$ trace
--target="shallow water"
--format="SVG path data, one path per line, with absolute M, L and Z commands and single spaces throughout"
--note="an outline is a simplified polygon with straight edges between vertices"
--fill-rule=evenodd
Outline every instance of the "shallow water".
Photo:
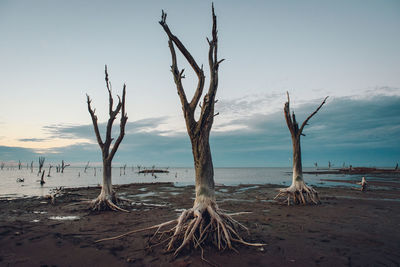
M 0 197 L 8 199 L 24 197 L 25 196 L 43 196 L 49 194 L 50 190 L 60 186 L 65 187 L 77 187 L 96 186 L 100 184 L 102 179 L 101 167 L 96 169 L 96 177 L 93 168 L 84 173 L 84 168 L 69 167 L 62 173 L 57 173 L 52 169 L 51 177 L 45 176 L 45 183 L 42 187 L 40 184 L 40 178 L 37 174 L 37 170 L 32 173 L 27 169 L 4 169 L 0 171 Z M 216 184 L 230 185 L 249 184 L 276 184 L 284 186 L 288 186 L 291 182 L 291 168 L 215 168 L 214 175 Z M 147 183 L 158 182 L 172 182 L 177 186 L 193 185 L 195 176 L 193 168 L 169 168 L 170 173 L 157 173 L 155 177 L 150 174 L 139 174 L 137 169 L 127 168 L 125 174 L 120 175 L 120 169 L 117 167 L 113 169 L 113 184 Z M 305 174 L 304 179 L 309 184 L 319 186 L 342 186 L 349 187 L 354 185 L 345 182 L 335 181 L 321 181 L 321 179 L 348 180 L 348 179 L 360 181 L 363 175 L 359 175 L 325 174 L 319 175 L 309 174 Z M 388 176 L 379 176 L 373 177 L 367 176 L 367 180 L 392 181 L 399 181 L 399 179 Z M 313 171 L 315 168 L 304 168 L 304 171 Z M 24 182 L 17 182 L 18 179 L 24 179 Z M 144 196 L 147 191 L 143 188 Z

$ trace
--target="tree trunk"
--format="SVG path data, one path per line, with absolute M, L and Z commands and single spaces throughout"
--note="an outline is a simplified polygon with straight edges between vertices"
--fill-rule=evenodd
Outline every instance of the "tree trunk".
M 99 196 L 99 198 L 106 199 L 110 200 L 115 203 L 115 194 L 112 188 L 112 171 L 111 162 L 105 161 L 103 161 L 103 182 L 101 192 Z
M 292 185 L 294 185 L 299 182 L 303 182 L 302 164 L 301 149 L 300 142 L 300 138 L 292 138 L 293 146 L 293 174 Z
M 194 161 L 195 173 L 195 188 L 196 194 L 195 205 L 208 200 L 215 202 L 215 188 L 213 166 L 211 152 L 208 140 L 208 138 L 204 138 L 203 139 L 201 135 L 197 140 L 192 140 L 192 149 Z

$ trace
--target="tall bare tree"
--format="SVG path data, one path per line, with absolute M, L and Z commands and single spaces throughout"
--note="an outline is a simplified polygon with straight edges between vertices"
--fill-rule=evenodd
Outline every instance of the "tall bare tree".
M 38 176 L 42 171 L 42 169 L 45 161 L 45 157 L 39 157 L 39 165 Z
M 325 103 L 328 97 L 327 96 L 314 112 L 309 115 L 299 128 L 298 123 L 296 120 L 295 113 L 290 114 L 290 101 L 289 94 L 287 91 L 287 101 L 284 106 L 284 114 L 286 121 L 288 127 L 291 134 L 292 143 L 293 147 L 293 171 L 292 182 L 291 186 L 287 188 L 281 189 L 279 193 L 274 199 L 281 199 L 289 205 L 292 203 L 295 204 L 305 204 L 310 203 L 319 204 L 320 202 L 318 194 L 316 190 L 311 187 L 306 185 L 303 178 L 302 166 L 301 147 L 301 136 L 305 136 L 303 132 L 305 126 L 308 125 L 308 121 L 318 112 Z
M 172 222 L 177 222 L 170 241 L 166 250 L 171 250 L 175 248 L 175 256 L 187 245 L 192 244 L 196 247 L 200 246 L 206 240 L 217 240 L 216 244 L 219 249 L 227 247 L 232 248 L 232 241 L 240 243 L 250 245 L 241 238 L 237 232 L 237 226 L 245 227 L 220 210 L 216 202 L 213 165 L 209 141 L 210 133 L 215 115 L 214 110 L 215 100 L 218 84 L 218 72 L 220 64 L 223 60 L 219 60 L 217 55 L 218 49 L 217 26 L 217 18 L 214 11 L 214 6 L 212 6 L 212 40 L 207 39 L 209 45 L 208 58 L 210 73 L 210 81 L 208 90 L 203 99 L 203 103 L 199 105 L 205 83 L 205 78 L 203 66 L 200 67 L 192 56 L 182 43 L 170 30 L 166 22 L 167 14 L 162 12 L 160 24 L 169 38 L 168 42 L 172 60 L 171 70 L 177 90 L 181 102 L 187 130 L 192 146 L 192 152 L 194 160 L 195 176 L 195 200 L 192 208 L 184 211 L 177 220 Z M 184 69 L 179 70 L 176 56 L 175 47 L 177 47 L 190 65 L 196 74 L 198 79 L 196 90 L 190 102 L 188 100 L 181 81 L 184 77 Z M 201 108 L 198 120 L 195 119 L 195 111 L 198 105 Z M 251 244 L 260 246 L 263 244 Z
M 98 126 L 97 117 L 95 114 L 95 109 L 92 109 L 90 96 L 87 94 L 87 100 L 88 110 L 91 116 L 96 137 L 98 143 L 102 152 L 103 168 L 103 179 L 102 188 L 99 196 L 92 201 L 92 209 L 97 210 L 108 210 L 106 209 L 126 211 L 117 206 L 117 198 L 115 192 L 112 187 L 112 160 L 125 134 L 125 126 L 128 118 L 125 109 L 126 84 L 123 87 L 122 100 L 118 95 L 118 103 L 114 110 L 113 104 L 114 100 L 112 96 L 112 87 L 108 77 L 107 64 L 105 67 L 105 81 L 109 96 L 109 118 L 107 123 L 105 141 L 102 140 Z M 113 139 L 111 136 L 113 123 L 117 116 L 121 111 L 120 122 L 120 134 L 112 146 Z
M 61 169 L 61 173 L 63 173 L 65 168 L 71 165 L 69 164 L 65 164 L 64 160 L 62 160 Z

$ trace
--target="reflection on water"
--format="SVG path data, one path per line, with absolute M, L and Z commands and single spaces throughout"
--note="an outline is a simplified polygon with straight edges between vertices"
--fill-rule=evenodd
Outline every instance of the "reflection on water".
M 70 220 L 78 220 L 81 218 L 78 216 L 52 216 L 48 218 L 51 220 L 57 220 L 61 221 Z
M 36 175 L 38 173 L 25 169 L 21 170 L 15 169 L 4 169 L 0 171 L 0 198 L 11 198 L 27 196 L 43 196 L 49 194 L 50 190 L 60 186 L 67 187 L 77 187 L 96 186 L 100 184 L 102 177 L 101 168 L 97 168 L 95 177 L 93 167 L 85 173 L 83 168 L 68 167 L 63 173 L 52 173 L 50 177 L 45 177 L 45 183 L 42 187 L 40 184 L 40 177 Z M 215 168 L 214 174 L 216 184 L 230 185 L 249 184 L 278 184 L 284 186 L 290 185 L 291 181 L 291 168 Z M 120 169 L 116 166 L 113 170 L 113 184 L 120 184 L 162 182 L 172 182 L 177 186 L 193 185 L 195 176 L 193 168 L 169 168 L 170 173 L 157 173 L 156 177 L 149 174 L 138 174 L 137 169 L 126 168 L 126 175 L 120 175 Z M 353 185 L 345 182 L 340 181 L 350 179 L 359 181 L 363 175 L 356 175 L 352 176 L 340 174 L 323 174 L 319 175 L 309 174 L 305 174 L 304 179 L 309 184 L 319 186 L 344 186 L 348 187 Z M 367 180 L 394 180 L 398 182 L 400 179 L 392 179 L 388 176 L 379 176 L 373 177 L 367 176 Z M 313 171 L 315 168 L 304 168 L 304 171 Z M 321 179 L 330 179 L 339 181 L 323 181 L 323 185 Z M 17 179 L 23 180 L 25 182 L 17 182 Z M 144 195 L 148 193 L 143 189 Z

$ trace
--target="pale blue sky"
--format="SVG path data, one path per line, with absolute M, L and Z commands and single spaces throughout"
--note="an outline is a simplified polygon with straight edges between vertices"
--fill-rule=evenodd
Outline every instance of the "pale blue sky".
M 127 82 L 127 110 L 130 122 L 163 118 L 161 123 L 154 123 L 141 130 L 159 137 L 182 137 L 185 129 L 179 101 L 169 68 L 170 58 L 166 35 L 158 23 L 162 8 L 168 13 L 167 23 L 192 53 L 198 63 L 207 66 L 207 44 L 205 37 L 211 34 L 211 1 L 0 1 L 0 91 L 0 146 L 30 148 L 46 153 L 68 151 L 71 145 L 95 141 L 93 137 L 77 135 L 67 138 L 54 135 L 48 128 L 82 127 L 91 123 L 85 102 L 85 92 L 91 96 L 101 122 L 106 119 L 107 97 L 104 81 L 104 64 L 108 64 L 114 92 L 119 94 L 123 83 Z M 214 130 L 216 136 L 240 135 L 240 142 L 257 138 L 247 132 L 255 131 L 254 125 L 242 122 L 273 115 L 284 123 L 281 113 L 286 91 L 290 91 L 295 109 L 310 108 L 306 113 L 326 95 L 331 95 L 326 107 L 336 101 L 370 101 L 373 96 L 400 96 L 400 1 L 234 1 L 216 0 L 215 4 L 219 31 L 219 56 L 227 59 L 221 66 L 217 110 L 220 114 L 216 119 Z M 214 153 L 223 159 L 221 165 L 240 164 L 240 158 L 220 149 Z M 187 70 L 185 88 L 190 95 L 195 85 L 194 77 L 181 57 L 178 66 Z M 388 155 L 387 164 L 399 160 L 399 143 Z M 178 154 L 168 156 L 180 165 L 187 164 Z M 289 156 L 284 155 L 278 164 L 286 164 Z M 262 165 L 267 154 L 254 160 Z M 246 153 L 252 149 L 250 145 L 242 148 Z M 360 122 L 348 120 L 349 126 Z M 283 126 L 281 135 L 288 134 Z M 369 135 L 359 137 L 369 141 Z M 374 157 L 365 160 L 373 163 Z M 129 161 L 129 157 L 119 160 Z

